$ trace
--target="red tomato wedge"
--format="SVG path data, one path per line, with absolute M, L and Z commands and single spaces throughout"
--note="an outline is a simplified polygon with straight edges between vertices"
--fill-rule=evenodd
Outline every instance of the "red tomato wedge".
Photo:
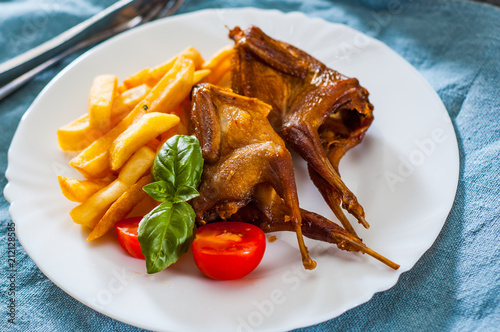
M 264 232 L 259 228 L 251 224 L 240 222 L 230 222 L 218 222 L 205 225 L 198 229 L 192 244 L 193 254 L 195 262 L 202 273 L 211 278 L 218 280 L 232 280 L 241 278 L 247 275 L 255 269 L 261 261 L 265 251 L 266 245 L 266 238 Z
M 140 243 L 138 239 L 138 226 L 143 217 L 134 217 L 126 219 L 120 221 L 115 224 L 115 227 L 119 243 L 130 255 L 136 258 L 145 259 L 142 253 Z

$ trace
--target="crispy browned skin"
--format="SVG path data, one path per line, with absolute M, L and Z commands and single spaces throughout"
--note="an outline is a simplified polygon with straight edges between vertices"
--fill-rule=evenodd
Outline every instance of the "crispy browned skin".
M 310 269 L 317 264 L 310 259 L 301 235 L 318 240 L 334 244 L 342 250 L 362 252 L 372 256 L 392 268 L 397 269 L 398 265 L 365 246 L 358 238 L 350 234 L 333 222 L 317 214 L 299 208 L 291 157 L 284 145 L 283 141 L 270 125 L 267 116 L 272 107 L 256 99 L 237 95 L 228 90 L 207 84 L 195 86 L 192 95 L 193 100 L 191 119 L 194 132 L 201 144 L 205 163 L 200 189 L 200 196 L 191 201 L 199 224 L 229 219 L 242 221 L 255 224 L 266 232 L 285 231 L 294 231 L 297 236 L 304 266 Z
M 235 27 L 229 35 L 235 42 L 236 53 L 233 62 L 232 87 L 235 93 L 257 98 L 271 105 L 272 109 L 268 117 L 273 127 L 287 143 L 307 161 L 311 178 L 337 217 L 348 232 L 357 236 L 342 210 L 340 205 L 354 216 L 363 225 L 368 228 L 363 208 L 358 202 L 356 197 L 341 180 L 338 170 L 338 164 L 344 153 L 359 143 L 373 120 L 373 106 L 369 103 L 367 90 L 360 86 L 356 78 L 348 78 L 329 68 L 308 54 L 286 43 L 272 39 L 255 26 L 242 31 L 239 27 Z
M 366 246 L 360 239 L 344 230 L 344 229 L 330 220 L 318 214 L 300 208 L 302 219 L 301 226 L 303 235 L 309 238 L 329 243 L 336 244 L 339 249 L 350 251 L 360 252 L 371 256 L 394 269 L 398 269 L 399 265 L 395 263 Z M 254 189 L 254 201 L 241 209 L 231 218 L 234 220 L 238 220 L 255 224 L 266 232 L 287 231 L 293 231 L 292 225 L 288 222 L 283 222 L 286 210 L 282 200 L 276 193 L 272 187 L 266 184 L 261 184 Z
M 291 156 L 283 141 L 270 125 L 267 116 L 272 107 L 254 98 L 249 98 L 237 95 L 228 90 L 208 84 L 195 86 L 192 93 L 193 104 L 191 118 L 195 134 L 201 144 L 205 165 L 199 190 L 200 196 L 194 199 L 192 204 L 197 216 L 198 222 L 204 223 L 219 219 L 227 219 L 254 200 L 255 188 L 263 184 L 271 186 L 283 201 L 285 213 L 281 217 L 296 232 L 304 268 L 313 269 L 317 264 L 310 258 L 302 236 L 301 219 Z

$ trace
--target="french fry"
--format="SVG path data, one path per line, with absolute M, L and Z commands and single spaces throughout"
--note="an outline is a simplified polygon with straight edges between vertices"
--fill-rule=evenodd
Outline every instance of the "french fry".
M 164 64 L 151 69 L 149 72 L 149 76 L 145 83 L 153 87 L 173 66 L 178 58 L 181 57 L 187 58 L 192 60 L 194 65 L 195 70 L 200 70 L 204 62 L 204 60 L 198 50 L 192 47 L 189 47 L 176 56 L 171 59 Z
M 116 92 L 117 92 L 117 84 L 118 78 L 114 75 L 100 75 L 94 78 L 91 88 L 89 98 L 89 122 L 90 128 L 104 132 L 108 131 L 111 126 L 111 111 Z
M 192 60 L 196 70 L 200 69 L 204 61 L 200 53 L 193 47 L 189 47 L 174 57 L 170 59 L 165 63 L 154 68 L 146 68 L 127 78 L 123 82 L 123 86 L 128 89 L 129 89 L 142 84 L 146 84 L 150 86 L 155 86 L 166 73 L 171 70 L 178 58 L 182 57 L 191 59 Z
M 170 113 L 189 95 L 192 85 L 194 73 L 194 65 L 191 59 L 180 57 L 176 62 L 172 68 L 148 94 L 125 118 L 106 134 L 95 141 L 70 161 L 70 165 L 82 173 L 84 176 L 98 178 L 104 176 L 109 173 L 110 169 L 109 156 L 109 149 L 114 140 L 136 120 L 148 112 L 158 112 Z
M 104 215 L 99 221 L 89 235 L 87 241 L 91 241 L 100 237 L 108 232 L 114 225 L 118 221 L 125 218 L 144 198 L 148 196 L 146 192 L 141 189 L 150 182 L 150 175 L 146 175 L 140 179 L 122 194 L 109 208 Z
M 117 92 L 120 94 L 121 94 L 126 91 L 127 91 L 127 88 L 122 84 L 123 85 L 119 85 L 117 88 Z
M 133 210 L 129 213 L 127 217 L 130 217 L 143 216 L 150 212 L 151 211 L 157 206 L 162 203 L 153 199 L 151 196 L 147 195 L 144 199 L 135 206 Z
M 98 180 L 80 180 L 66 177 L 62 176 L 58 176 L 58 181 L 63 194 L 68 200 L 81 203 L 85 202 L 89 198 L 98 191 L 107 186 L 112 181 Z
M 145 84 L 140 85 L 125 91 L 117 98 L 113 106 L 111 114 L 111 125 L 113 128 L 117 124 L 131 111 L 132 111 L 137 104 L 144 99 L 151 90 L 151 87 Z
M 230 59 L 227 59 L 227 60 L 223 62 L 217 67 L 213 69 L 211 69 L 211 73 L 204 79 L 208 82 L 217 85 L 225 75 L 231 71 L 231 63 Z
M 230 72 L 231 66 L 231 60 L 234 54 L 234 49 L 231 45 L 225 47 L 221 49 L 208 61 L 203 65 L 202 69 L 208 69 L 212 72 L 206 78 L 207 82 L 217 85 L 226 74 Z
M 213 55 L 211 59 L 203 64 L 202 68 L 205 69 L 209 69 L 211 70 L 218 67 L 222 63 L 228 60 L 229 59 L 231 59 L 234 53 L 234 48 L 231 44 L 222 48 L 217 52 Z
M 102 131 L 91 128 L 89 122 L 89 115 L 87 114 L 70 123 L 60 128 L 57 133 L 59 145 L 63 151 L 79 151 L 85 148 L 104 134 L 106 134 Z M 116 98 L 111 111 L 111 127 L 113 127 L 123 119 L 145 96 L 152 89 L 144 84 L 126 91 L 121 95 Z
M 194 85 L 200 82 L 208 76 L 211 72 L 209 69 L 201 69 L 203 70 L 199 70 L 195 71 L 193 81 L 193 85 Z
M 149 77 L 150 68 L 146 68 L 144 69 L 143 69 L 131 76 L 126 78 L 123 82 L 123 87 L 124 85 L 125 89 L 129 89 L 140 85 L 145 84 Z
M 93 229 L 97 223 L 103 216 L 111 204 L 116 200 L 135 183 L 149 170 L 155 157 L 155 152 L 149 148 L 144 146 L 139 149 L 127 162 L 123 167 L 120 172 L 117 179 L 104 188 L 98 191 L 84 202 L 73 209 L 70 214 L 74 222 Z
M 190 114 L 191 102 L 189 98 L 186 98 L 172 113 L 176 115 L 180 118 L 180 122 L 175 126 L 160 135 L 160 141 L 157 149 L 157 153 L 159 149 L 163 144 L 169 138 L 176 135 L 188 135 L 189 131 L 188 129 L 190 121 Z
M 103 135 L 102 131 L 90 128 L 89 123 L 89 117 L 87 113 L 81 117 L 70 123 L 62 127 L 57 131 L 58 141 L 60 148 L 64 151 L 79 151 L 87 147 L 94 141 Z
M 179 124 L 173 127 L 165 132 L 161 134 L 160 139 L 158 142 L 157 148 L 157 152 L 158 152 L 162 145 L 170 138 L 176 135 L 188 135 L 188 131 L 186 127 L 181 123 L 183 122 L 179 122 Z
M 178 124 L 180 120 L 178 116 L 170 114 L 156 112 L 152 112 L 144 115 L 133 123 L 114 140 L 110 148 L 110 157 L 111 169 L 114 171 L 118 170 L 130 157 L 134 152 L 157 136 Z
M 231 88 L 231 80 L 232 74 L 230 70 L 229 70 L 217 81 L 216 85 L 225 88 Z
M 146 146 L 150 148 L 155 151 L 157 151 L 158 147 L 159 147 L 160 141 L 158 138 L 154 138 L 147 143 L 146 142 Z

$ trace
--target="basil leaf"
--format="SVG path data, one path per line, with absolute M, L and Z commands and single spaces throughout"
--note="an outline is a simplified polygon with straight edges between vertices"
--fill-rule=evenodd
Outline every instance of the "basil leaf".
M 143 189 L 145 192 L 155 200 L 161 202 L 169 201 L 173 203 L 178 203 L 187 201 L 200 195 L 196 188 L 191 187 L 187 186 L 182 186 L 178 188 L 174 188 L 172 184 L 168 182 L 160 180 L 156 182 L 150 183 L 144 186 Z
M 155 200 L 160 202 L 169 201 L 176 202 L 180 201 L 174 201 L 174 197 L 176 196 L 176 191 L 171 183 L 160 180 L 146 185 L 143 188 L 144 191 Z
M 158 206 L 145 216 L 139 225 L 138 235 L 142 251 L 146 260 L 147 273 L 151 274 L 159 272 L 177 261 L 181 255 L 187 252 L 193 236 L 195 213 L 192 207 L 186 202 L 174 203 L 167 201 Z
M 175 196 L 173 200 L 174 203 L 185 201 L 188 201 L 193 198 L 199 196 L 199 193 L 196 188 L 188 186 L 181 186 L 175 191 Z
M 186 202 L 199 195 L 197 188 L 201 181 L 201 176 L 203 169 L 203 160 L 201 148 L 198 141 L 195 137 L 183 135 L 177 135 L 166 141 L 155 158 L 151 171 L 152 183 L 143 187 L 144 191 L 157 201 L 163 202 L 144 217 L 139 226 L 138 233 L 142 251 L 146 260 L 147 273 L 155 273 L 161 271 L 178 260 L 180 256 L 188 250 L 193 234 L 195 215 L 194 209 Z
M 201 181 L 201 176 L 203 169 L 203 160 L 201 148 L 199 142 L 195 137 L 184 135 L 176 135 L 166 141 L 156 156 L 151 172 L 153 181 L 157 181 L 162 180 L 170 183 L 176 188 L 183 186 L 197 188 Z

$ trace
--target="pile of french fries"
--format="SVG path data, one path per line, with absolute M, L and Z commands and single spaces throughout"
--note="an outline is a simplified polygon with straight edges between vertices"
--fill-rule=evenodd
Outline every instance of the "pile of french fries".
M 222 48 L 207 63 L 195 48 L 189 47 L 165 63 L 153 68 L 146 68 L 127 78 L 119 86 L 117 75 L 100 75 L 95 78 L 90 89 L 88 110 L 87 114 L 60 128 L 57 133 L 60 147 L 65 151 L 75 151 L 79 153 L 70 160 L 69 164 L 83 175 L 84 179 L 77 179 L 60 176 L 58 178 L 62 192 L 69 200 L 80 203 L 70 213 L 73 221 L 91 229 L 88 241 L 99 238 L 111 229 L 117 221 L 126 218 L 134 209 L 141 208 L 145 214 L 157 204 L 142 189 L 150 180 L 150 170 L 158 149 L 169 138 L 178 134 L 188 134 L 190 101 L 189 94 L 195 84 L 206 82 L 226 87 L 230 85 L 230 70 L 233 47 Z

